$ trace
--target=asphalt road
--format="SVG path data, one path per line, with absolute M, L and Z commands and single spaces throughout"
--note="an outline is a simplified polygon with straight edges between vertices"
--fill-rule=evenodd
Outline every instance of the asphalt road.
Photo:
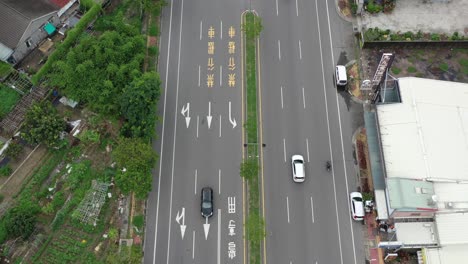
M 352 58 L 352 26 L 342 21 L 336 12 L 334 1 L 278 0 L 268 1 L 254 1 L 254 8 L 263 19 L 264 30 L 261 35 L 260 46 L 263 141 L 266 145 L 263 151 L 264 163 L 265 213 L 267 230 L 265 263 L 328 263 L 333 264 L 364 263 L 364 257 L 362 241 L 362 224 L 351 220 L 349 208 L 349 192 L 356 190 L 357 180 L 353 157 L 352 134 L 359 124 L 362 107 L 353 103 L 347 94 L 336 89 L 333 76 L 335 64 L 345 64 L 348 57 Z M 304 183 L 296 183 L 292 181 L 291 156 L 295 154 L 303 155 L 306 162 L 306 179 Z M 325 167 L 326 160 L 332 160 L 333 170 L 329 173 Z
M 170 264 L 179 263 L 244 263 L 243 218 L 243 185 L 239 173 L 239 166 L 242 159 L 242 116 L 240 20 L 241 14 L 247 7 L 244 1 L 212 0 L 172 0 L 163 11 L 160 44 L 159 70 L 161 77 L 163 90 L 159 106 L 160 120 L 157 130 L 159 137 L 154 146 L 160 157 L 154 173 L 154 184 L 147 203 L 147 225 L 144 249 L 144 263 Z M 209 185 L 214 191 L 214 216 L 205 221 L 200 212 L 200 190 Z

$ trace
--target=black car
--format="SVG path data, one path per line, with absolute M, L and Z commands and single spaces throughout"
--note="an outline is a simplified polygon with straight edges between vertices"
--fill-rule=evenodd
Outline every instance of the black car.
M 211 217 L 213 214 L 213 192 L 212 188 L 208 187 L 204 187 L 201 191 L 201 213 L 203 217 Z

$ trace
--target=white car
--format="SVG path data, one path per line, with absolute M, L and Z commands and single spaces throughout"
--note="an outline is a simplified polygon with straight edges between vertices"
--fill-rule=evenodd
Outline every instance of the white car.
M 304 160 L 303 156 L 299 155 L 293 155 L 292 158 L 292 163 L 293 181 L 296 182 L 304 182 L 305 178 Z
M 350 198 L 351 214 L 353 219 L 357 221 L 362 221 L 364 218 L 364 206 L 363 201 L 362 194 L 358 192 L 354 192 L 350 193 Z

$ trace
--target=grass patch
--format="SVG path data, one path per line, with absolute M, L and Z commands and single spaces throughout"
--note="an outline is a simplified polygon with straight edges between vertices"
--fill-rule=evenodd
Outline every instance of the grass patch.
M 458 61 L 460 65 L 461 69 L 461 71 L 464 75 L 468 75 L 468 59 L 463 58 Z
M 247 118 L 245 126 L 247 137 L 247 157 L 241 167 L 241 174 L 245 174 L 245 171 L 251 171 L 246 174 L 252 174 L 248 177 L 244 176 L 248 180 L 249 200 L 249 205 L 248 218 L 246 222 L 246 228 L 247 238 L 249 242 L 249 253 L 250 259 L 249 263 L 258 264 L 261 262 L 261 242 L 265 236 L 265 226 L 263 218 L 260 213 L 259 175 L 258 170 L 259 162 L 258 158 L 257 107 L 257 97 L 256 58 L 256 43 L 260 32 L 262 28 L 261 23 L 261 19 L 252 13 L 245 13 L 242 27 L 246 37 L 245 41 L 246 67 L 246 104 Z M 244 164 L 251 164 L 245 168 Z
M 409 73 L 413 73 L 417 72 L 417 69 L 413 66 L 408 66 L 407 71 Z
M 156 46 L 152 46 L 148 48 L 148 54 L 152 57 L 157 57 L 158 55 L 158 47 Z
M 152 36 L 158 36 L 159 34 L 159 28 L 157 24 L 154 23 L 150 26 L 149 31 L 149 35 Z
M 443 71 L 447 72 L 449 68 L 449 65 L 446 63 L 441 63 L 440 65 L 439 63 L 439 68 Z
M 12 70 L 13 69 L 12 66 L 5 62 L 1 61 L 0 62 L 0 79 L 6 77 Z
M 0 84 L 0 96 L 1 100 L 0 109 L 0 119 L 2 118 L 12 110 L 20 98 L 21 97 L 19 93 L 12 89 L 4 85 Z
M 401 69 L 397 67 L 392 67 L 391 70 L 393 74 L 398 75 L 401 71 Z

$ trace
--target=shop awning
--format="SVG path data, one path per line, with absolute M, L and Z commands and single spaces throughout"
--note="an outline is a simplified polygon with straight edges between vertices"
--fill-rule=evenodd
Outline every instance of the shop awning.
M 47 23 L 44 27 L 44 29 L 48 34 L 49 35 L 53 34 L 56 30 L 55 26 L 51 23 Z

